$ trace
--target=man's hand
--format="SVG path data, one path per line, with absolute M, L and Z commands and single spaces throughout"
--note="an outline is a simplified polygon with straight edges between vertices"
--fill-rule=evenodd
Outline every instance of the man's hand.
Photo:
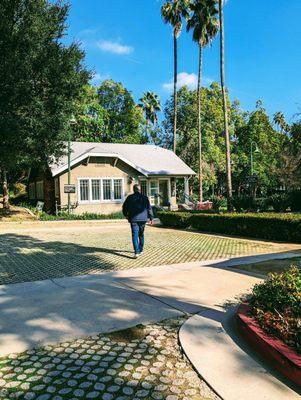
M 149 225 L 153 225 L 153 220 L 149 220 Z

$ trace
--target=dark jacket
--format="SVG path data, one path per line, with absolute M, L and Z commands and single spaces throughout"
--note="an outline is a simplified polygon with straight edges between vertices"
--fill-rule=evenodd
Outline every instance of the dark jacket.
M 153 220 L 153 214 L 151 206 L 148 197 L 140 193 L 135 193 L 128 196 L 125 201 L 123 205 L 123 213 L 126 218 L 131 222 L 147 222 L 148 219 Z

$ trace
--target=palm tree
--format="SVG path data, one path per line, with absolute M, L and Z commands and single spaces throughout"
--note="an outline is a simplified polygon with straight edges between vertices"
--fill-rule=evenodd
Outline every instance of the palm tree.
M 146 122 L 147 126 L 147 131 L 148 129 L 150 124 L 155 125 L 158 121 L 157 112 L 161 111 L 161 104 L 158 95 L 153 92 L 149 91 L 148 91 L 142 95 L 144 96 L 138 101 L 140 102 L 139 106 L 142 108 L 145 115 Z
M 225 83 L 225 65 L 224 58 L 225 60 L 224 51 L 224 17 L 223 12 L 224 0 L 218 0 L 219 6 L 219 11 L 220 33 L 220 69 L 221 85 L 223 102 L 224 124 L 224 129 L 226 148 L 226 165 L 227 187 L 227 205 L 228 211 L 232 211 L 232 188 L 231 165 L 231 159 L 230 142 L 228 120 L 228 116 L 227 101 Z
M 188 9 L 189 1 L 187 0 L 170 0 L 163 4 L 161 10 L 161 14 L 164 22 L 170 24 L 173 28 L 174 59 L 174 90 L 173 95 L 174 99 L 173 132 L 173 150 L 176 154 L 177 138 L 177 40 L 181 32 L 182 28 L 182 18 L 188 18 L 189 13 Z
M 286 123 L 284 114 L 280 111 L 279 111 L 275 113 L 273 117 L 273 120 L 275 124 L 276 125 L 280 128 L 280 132 L 283 133 L 288 132 L 289 128 L 289 125 Z
M 193 40 L 198 43 L 199 51 L 198 81 L 197 94 L 197 102 L 198 108 L 197 110 L 198 120 L 197 124 L 198 128 L 199 156 L 199 201 L 203 202 L 203 182 L 202 159 L 202 140 L 201 117 L 201 97 L 202 75 L 203 52 L 203 48 L 212 43 L 212 42 L 218 31 L 218 19 L 215 17 L 218 15 L 218 11 L 215 0 L 196 0 L 190 4 L 191 16 L 187 23 L 187 31 L 193 29 Z

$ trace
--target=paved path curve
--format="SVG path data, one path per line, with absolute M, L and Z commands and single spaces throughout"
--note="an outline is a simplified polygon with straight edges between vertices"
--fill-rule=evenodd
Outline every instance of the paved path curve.
M 226 313 L 223 309 L 217 307 L 213 309 L 204 310 L 188 319 L 182 326 L 179 333 L 179 339 L 183 350 L 192 364 L 205 381 L 210 385 L 223 400 L 272 400 L 296 400 L 301 398 L 296 391 L 290 388 L 273 374 L 267 368 L 266 364 L 262 363 L 239 337 L 236 333 L 234 323 L 234 310 L 232 309 Z

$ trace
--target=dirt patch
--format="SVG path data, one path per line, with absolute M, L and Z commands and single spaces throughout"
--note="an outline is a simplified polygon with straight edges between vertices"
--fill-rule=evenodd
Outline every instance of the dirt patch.
M 35 220 L 36 218 L 29 213 L 25 208 L 21 207 L 14 206 L 10 206 L 9 210 L 3 209 L 3 207 L 1 203 L 0 206 L 0 222 L 9 222 L 13 221 L 17 222 L 20 221 L 20 222 L 30 220 Z

